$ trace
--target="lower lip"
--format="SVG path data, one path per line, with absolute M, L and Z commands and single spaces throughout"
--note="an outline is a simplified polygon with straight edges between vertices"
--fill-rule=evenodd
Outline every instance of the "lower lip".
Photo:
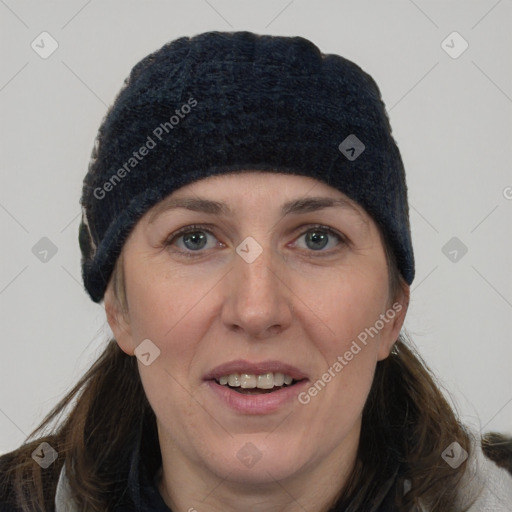
M 219 399 L 232 409 L 245 414 L 267 414 L 275 411 L 294 400 L 298 401 L 297 396 L 307 384 L 307 380 L 300 381 L 292 386 L 284 387 L 276 391 L 271 392 L 258 395 L 248 395 L 237 392 L 226 386 L 220 385 L 214 380 L 209 380 L 206 383 Z

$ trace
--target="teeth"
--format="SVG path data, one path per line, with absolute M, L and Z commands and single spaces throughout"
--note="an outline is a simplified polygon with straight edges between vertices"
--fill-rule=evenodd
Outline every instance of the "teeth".
M 284 374 L 282 373 L 274 373 L 274 386 L 282 386 L 284 383 Z
M 241 384 L 240 379 L 240 375 L 238 374 L 232 374 L 228 376 L 228 382 L 229 386 L 234 387 L 239 387 Z
M 231 387 L 240 387 L 246 389 L 252 389 L 256 388 L 263 389 L 271 389 L 276 386 L 280 387 L 284 385 L 291 385 L 293 381 L 293 378 L 282 373 L 276 372 L 278 373 L 267 373 L 259 375 L 251 374 L 232 374 L 220 377 L 217 382 L 222 385 L 228 385 Z
M 252 389 L 256 388 L 257 382 L 257 378 L 255 375 L 245 374 L 241 374 L 240 379 L 240 387 L 246 389 Z
M 271 389 L 274 387 L 275 383 L 274 377 L 273 373 L 265 373 L 267 374 L 259 375 L 257 378 L 257 387 L 261 389 Z

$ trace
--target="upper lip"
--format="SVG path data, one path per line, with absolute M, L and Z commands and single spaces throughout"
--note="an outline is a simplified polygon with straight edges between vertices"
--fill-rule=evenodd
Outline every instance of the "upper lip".
M 204 376 L 204 380 L 209 380 L 218 379 L 221 377 L 236 373 L 241 374 L 246 374 L 259 375 L 267 373 L 282 373 L 291 377 L 295 380 L 301 380 L 308 377 L 302 371 L 295 367 L 277 360 L 271 360 L 259 362 L 251 362 L 244 360 L 235 360 L 220 365 L 211 370 Z

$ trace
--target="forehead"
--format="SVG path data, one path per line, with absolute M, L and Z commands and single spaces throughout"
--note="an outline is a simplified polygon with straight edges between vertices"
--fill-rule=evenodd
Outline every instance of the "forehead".
M 258 171 L 244 171 L 207 177 L 181 187 L 156 204 L 148 213 L 148 219 L 151 223 L 161 212 L 181 208 L 221 216 L 234 216 L 241 207 L 264 205 L 277 207 L 281 216 L 311 212 L 327 208 L 337 208 L 356 215 L 367 224 L 370 218 L 362 207 L 340 191 L 314 178 L 297 175 Z

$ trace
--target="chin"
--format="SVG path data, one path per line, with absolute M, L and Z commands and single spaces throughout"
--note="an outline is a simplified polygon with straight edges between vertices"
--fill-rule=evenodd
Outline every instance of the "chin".
M 273 441 L 269 441 L 269 432 L 260 434 L 240 435 L 232 437 L 229 443 L 225 443 L 225 449 L 220 448 L 221 444 L 216 444 L 211 457 L 206 462 L 211 464 L 212 459 L 219 462 L 211 469 L 221 477 L 240 484 L 255 485 L 270 485 L 275 484 L 276 480 L 284 480 L 297 474 L 307 464 L 307 455 L 304 450 L 304 443 L 291 443 L 289 439 L 285 440 L 276 435 Z

